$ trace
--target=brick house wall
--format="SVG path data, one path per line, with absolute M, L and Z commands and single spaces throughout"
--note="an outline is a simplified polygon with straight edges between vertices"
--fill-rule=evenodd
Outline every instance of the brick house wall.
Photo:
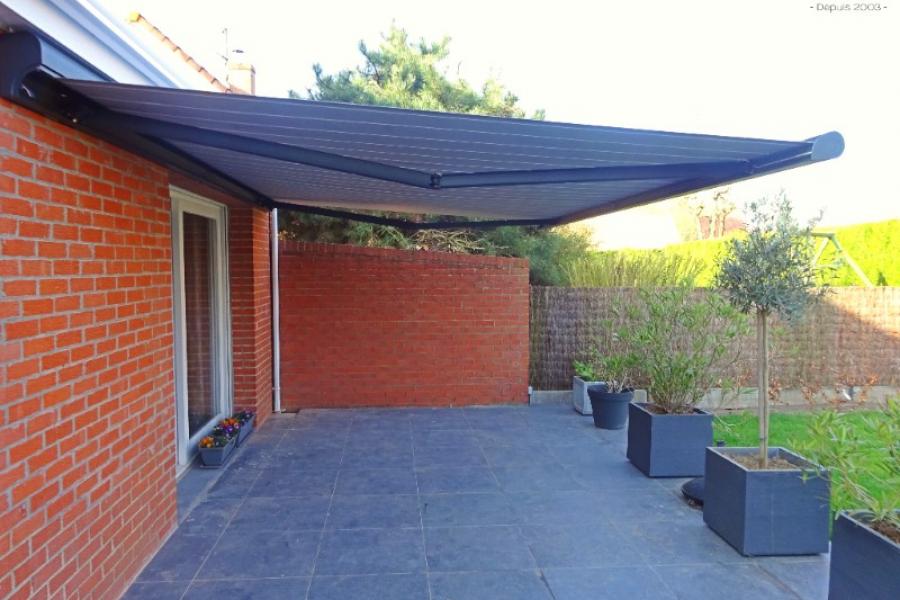
M 170 204 L 167 173 L 157 166 L 16 106 L 0 100 L 0 255 L 2 335 L 0 343 L 0 562 L 0 598 L 116 598 L 175 526 L 175 458 Z
M 527 402 L 529 289 L 527 260 L 281 241 L 280 254 L 281 360 L 282 404 L 286 410 L 310 407 L 364 406 L 440 406 Z
M 256 408 L 262 422 L 271 411 L 271 363 L 268 212 L 240 203 L 204 185 L 0 99 L 0 433 L 0 598 L 118 598 L 176 525 L 174 343 L 170 183 L 229 205 L 229 264 L 235 408 Z

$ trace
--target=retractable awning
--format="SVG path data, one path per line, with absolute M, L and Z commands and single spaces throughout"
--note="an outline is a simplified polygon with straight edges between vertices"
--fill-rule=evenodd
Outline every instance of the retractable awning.
M 230 192 L 264 205 L 346 216 L 345 211 L 380 211 L 470 217 L 490 223 L 560 224 L 837 157 L 843 150 L 843 139 L 836 131 L 798 142 L 690 134 L 467 115 L 126 85 L 103 80 L 102 76 L 86 77 L 83 64 L 77 70 L 56 57 L 56 64 L 47 66 L 47 41 L 35 38 L 16 40 L 17 50 L 35 54 L 30 61 L 6 61 L 9 54 L 0 47 L 0 82 L 3 94 L 176 169 L 204 178 Z

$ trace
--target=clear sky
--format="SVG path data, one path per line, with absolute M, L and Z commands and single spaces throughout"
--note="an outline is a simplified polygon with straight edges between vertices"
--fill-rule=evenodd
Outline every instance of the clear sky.
M 482 0 L 371 0 L 366 2 L 266 0 L 93 0 L 123 17 L 132 10 L 140 11 L 211 70 L 222 72 L 223 27 L 229 28 L 231 48 L 241 48 L 256 67 L 259 95 L 285 96 L 290 88 L 305 91 L 313 82 L 311 65 L 319 61 L 328 72 L 358 64 L 357 44 L 361 39 L 374 46 L 393 20 L 416 37 L 434 39 L 448 34 L 452 39 L 450 69 L 476 85 L 493 74 L 519 96 L 525 108 L 545 108 L 548 120 L 780 139 L 802 139 L 836 129 L 845 136 L 846 152 L 838 160 L 733 186 L 733 198 L 740 203 L 785 188 L 804 217 L 824 208 L 823 224 L 832 225 L 900 217 L 900 193 L 894 180 L 900 155 L 900 0 L 887 0 L 880 11 L 828 12 L 809 0 L 621 0 L 510 2 Z

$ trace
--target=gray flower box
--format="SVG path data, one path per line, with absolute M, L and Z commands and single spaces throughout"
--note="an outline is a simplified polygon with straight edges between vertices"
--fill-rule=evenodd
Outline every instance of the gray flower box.
M 202 447 L 198 448 L 202 465 L 206 467 L 221 467 L 229 458 L 236 445 L 236 438 L 231 438 L 225 446 L 220 447 L 204 448 Z
M 592 415 L 592 408 L 588 393 L 588 387 L 604 383 L 597 381 L 586 381 L 577 376 L 573 376 L 573 405 L 576 411 L 584 415 Z
M 629 406 L 627 458 L 646 475 L 652 477 L 692 477 L 704 475 L 706 447 L 713 445 L 713 414 L 695 408 L 694 414 L 684 415 L 657 414 L 647 409 L 648 403 L 633 402 Z
M 751 470 L 730 458 L 735 455 L 756 456 L 758 448 L 711 448 L 706 449 L 705 480 L 704 521 L 714 531 L 743 555 L 748 556 L 821 554 L 829 551 L 830 487 L 828 472 L 820 466 L 783 448 L 775 447 L 769 449 L 770 458 L 781 458 L 799 467 L 799 469 L 767 470 Z
M 250 419 L 244 422 L 239 430 L 238 436 L 236 440 L 236 446 L 239 447 L 243 444 L 246 438 L 252 433 L 254 429 L 255 419 L 255 413 Z
M 842 600 L 848 598 L 875 600 L 895 600 L 900 598 L 900 545 L 867 526 L 864 513 L 849 514 L 842 512 L 838 516 L 834 524 L 830 561 L 829 600 Z

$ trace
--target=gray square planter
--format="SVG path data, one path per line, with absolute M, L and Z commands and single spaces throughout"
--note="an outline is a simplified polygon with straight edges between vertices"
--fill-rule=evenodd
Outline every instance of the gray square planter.
M 657 414 L 647 410 L 648 403 L 631 403 L 629 407 L 627 458 L 646 475 L 652 477 L 689 477 L 702 476 L 704 472 L 706 447 L 713 445 L 713 415 L 697 408 L 692 415 L 677 415 Z
M 586 381 L 577 376 L 573 376 L 573 405 L 576 411 L 584 415 L 592 415 L 592 409 L 587 390 L 589 386 L 597 385 L 604 382 L 592 381 Z
M 866 515 L 858 513 L 851 515 L 842 512 L 838 516 L 834 524 L 830 563 L 829 600 L 842 600 L 848 598 L 875 600 L 895 600 L 900 598 L 900 546 L 867 526 L 864 521 Z
M 781 458 L 801 468 L 794 470 L 750 470 L 729 457 L 738 454 L 753 456 L 758 452 L 758 448 L 710 448 L 706 449 L 704 516 L 705 523 L 744 556 L 821 554 L 829 551 L 830 483 L 827 470 L 783 448 L 769 448 L 769 456 Z

